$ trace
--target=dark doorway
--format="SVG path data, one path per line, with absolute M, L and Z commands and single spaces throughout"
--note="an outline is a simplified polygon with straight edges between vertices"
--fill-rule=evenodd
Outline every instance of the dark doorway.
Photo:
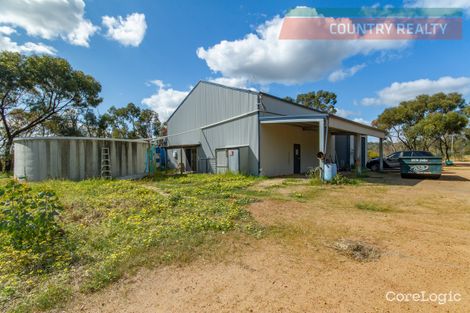
M 293 155 L 294 167 L 294 174 L 300 174 L 301 164 L 301 149 L 300 144 L 294 144 L 294 151 Z
M 366 154 L 369 152 L 366 149 L 366 137 L 361 137 L 361 167 L 364 168 L 366 167 Z
M 351 168 L 351 149 L 350 140 L 351 136 L 349 135 L 341 135 L 337 134 L 339 135 L 335 135 L 335 143 L 336 161 L 338 168 L 338 170 L 345 171 L 349 171 Z
M 190 149 L 185 149 L 185 153 L 187 164 L 189 168 L 185 169 L 194 172 L 198 171 L 197 170 L 197 152 L 195 148 L 188 148 Z

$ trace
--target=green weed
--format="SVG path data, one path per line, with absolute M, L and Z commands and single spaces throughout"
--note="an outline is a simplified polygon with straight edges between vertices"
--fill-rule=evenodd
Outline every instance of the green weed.
M 77 292 L 85 293 L 97 291 L 140 267 L 191 261 L 203 252 L 211 251 L 211 246 L 218 243 L 229 232 L 239 232 L 256 238 L 262 236 L 262 231 L 244 208 L 254 198 L 245 190 L 259 179 L 237 175 L 200 175 L 196 174 L 173 177 L 157 177 L 140 181 L 89 180 L 78 182 L 54 180 L 31 184 L 27 186 L 14 183 L 8 188 L 1 187 L 0 204 L 2 220 L 11 221 L 0 228 L 0 245 L 4 248 L 0 254 L 0 312 L 28 312 L 53 308 L 61 305 Z M 60 288 L 70 292 L 59 293 L 54 284 L 60 278 Z M 21 212 L 21 219 L 15 218 Z M 54 247 L 54 253 L 47 252 Z
M 337 174 L 330 182 L 327 183 L 334 185 L 357 185 L 359 182 L 359 180 L 352 178 L 350 178 L 341 174 Z
M 361 210 L 377 212 L 385 212 L 390 211 L 390 209 L 386 207 L 379 205 L 375 203 L 367 202 L 360 202 L 355 205 L 356 207 L 357 208 Z

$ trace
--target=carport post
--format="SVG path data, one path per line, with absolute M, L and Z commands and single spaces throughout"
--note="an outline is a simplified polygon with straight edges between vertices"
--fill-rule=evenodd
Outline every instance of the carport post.
M 327 144 L 328 146 L 328 152 L 330 160 L 332 163 L 336 163 L 336 159 L 335 142 L 336 138 L 334 137 L 336 136 L 329 132 Z
M 319 120 L 319 151 L 324 153 L 326 156 L 325 145 L 325 123 L 324 119 L 320 119 L 322 120 Z M 319 166 L 324 170 L 324 163 L 321 159 L 320 162 Z M 323 179 L 322 177 L 321 179 Z
M 379 138 L 379 170 L 382 171 L 383 171 L 383 138 Z
M 361 134 L 357 134 L 356 133 L 354 142 L 355 144 L 355 164 L 356 174 L 361 174 L 362 170 L 361 157 Z

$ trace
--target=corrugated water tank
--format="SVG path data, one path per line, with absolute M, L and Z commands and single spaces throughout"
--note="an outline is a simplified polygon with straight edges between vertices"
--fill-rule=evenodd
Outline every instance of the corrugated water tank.
M 111 173 L 111 177 L 132 177 L 145 175 L 146 165 L 146 152 L 150 144 L 143 140 L 133 140 L 77 137 L 27 137 L 14 140 L 14 174 L 16 178 L 31 181 L 39 181 L 47 179 L 59 179 L 80 180 L 91 178 L 100 177 L 104 158 L 108 158 Z M 107 149 L 109 157 L 102 156 Z

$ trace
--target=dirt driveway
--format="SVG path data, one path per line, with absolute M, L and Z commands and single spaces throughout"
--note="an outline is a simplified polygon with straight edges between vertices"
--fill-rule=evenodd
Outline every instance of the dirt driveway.
M 441 180 L 401 180 L 397 174 L 374 175 L 367 179 L 368 183 L 352 186 L 311 187 L 305 180 L 281 180 L 268 186 L 274 195 L 252 204 L 249 208 L 253 215 L 266 229 L 266 236 L 259 240 L 243 238 L 223 242 L 220 248 L 229 251 L 222 260 L 202 259 L 185 266 L 160 268 L 156 270 L 145 270 L 101 292 L 76 301 L 68 311 L 75 312 L 270 312 L 470 312 L 470 169 L 455 168 L 446 172 Z M 357 260 L 347 251 L 341 251 L 337 245 L 342 239 L 372 247 L 381 255 L 378 259 Z M 434 294 L 449 294 L 444 301 L 441 295 L 441 302 L 399 302 L 401 294 L 422 292 L 432 299 Z M 254 188 L 266 188 L 262 185 Z

